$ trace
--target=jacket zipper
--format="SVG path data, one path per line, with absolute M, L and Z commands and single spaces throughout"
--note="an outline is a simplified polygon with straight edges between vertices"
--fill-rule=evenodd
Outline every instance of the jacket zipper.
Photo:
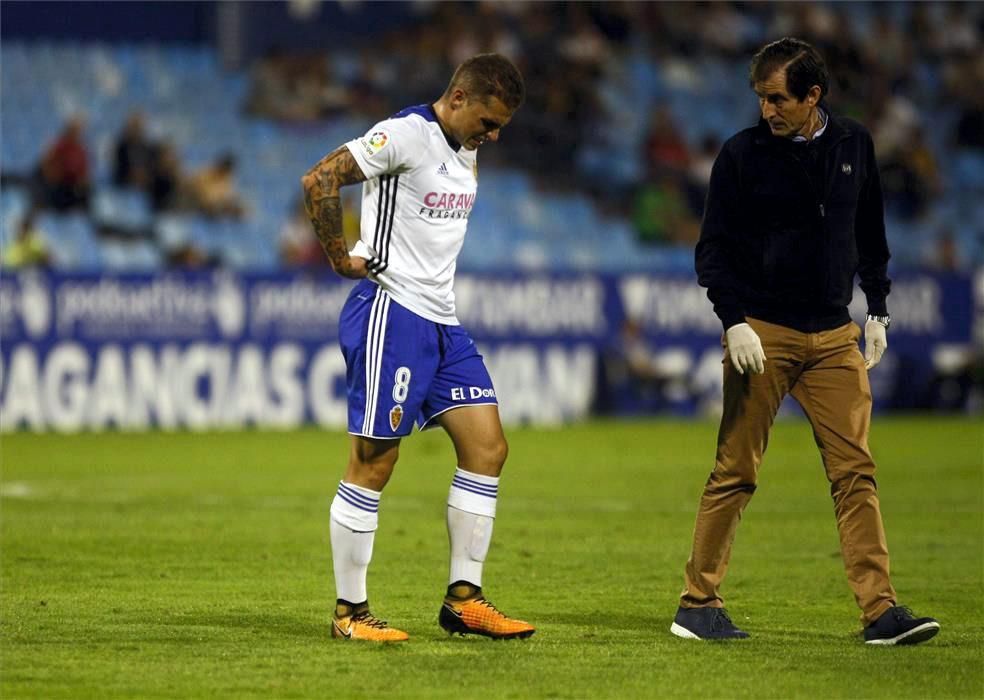
M 823 200 L 818 194 L 813 184 L 813 181 L 808 170 L 798 158 L 790 154 L 783 154 L 784 157 L 794 162 L 801 173 L 804 175 L 810 191 L 814 195 L 814 200 L 818 207 L 819 214 L 821 219 L 825 219 L 825 208 Z
M 800 171 L 804 174 L 809 185 L 810 190 L 818 207 L 818 211 L 821 219 L 825 219 L 825 208 L 826 192 L 822 193 L 818 193 L 814 187 L 812 178 L 809 172 L 800 160 L 793 155 L 783 154 L 784 157 L 795 162 Z M 849 137 L 849 135 L 842 135 L 826 149 L 825 159 L 829 159 L 838 145 Z M 824 172 L 825 176 L 824 183 L 825 188 L 829 188 L 830 182 L 830 178 L 825 164 Z

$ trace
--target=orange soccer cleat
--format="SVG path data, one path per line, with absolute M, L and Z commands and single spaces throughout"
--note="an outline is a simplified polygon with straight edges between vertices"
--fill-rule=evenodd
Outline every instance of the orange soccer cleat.
M 510 618 L 501 613 L 492 603 L 484 598 L 479 591 L 476 597 L 463 600 L 450 597 L 446 597 L 439 615 L 439 625 L 450 634 L 476 634 L 498 639 L 527 638 L 535 632 L 535 628 L 527 622 Z
M 387 622 L 376 618 L 366 609 L 357 613 L 346 616 L 334 616 L 332 622 L 332 636 L 339 639 L 372 641 L 379 642 L 399 642 L 408 640 L 409 636 L 406 632 L 388 626 Z

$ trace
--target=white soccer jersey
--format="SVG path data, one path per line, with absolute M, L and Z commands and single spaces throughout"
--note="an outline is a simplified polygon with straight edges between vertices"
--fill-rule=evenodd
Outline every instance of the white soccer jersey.
M 351 254 L 368 259 L 372 278 L 399 303 L 423 317 L 442 324 L 457 325 L 453 287 L 457 256 L 463 244 L 468 220 L 477 193 L 477 168 L 476 151 L 463 149 L 444 135 L 431 105 L 419 105 L 404 110 L 372 127 L 365 135 L 345 144 L 368 179 L 363 185 L 361 236 Z

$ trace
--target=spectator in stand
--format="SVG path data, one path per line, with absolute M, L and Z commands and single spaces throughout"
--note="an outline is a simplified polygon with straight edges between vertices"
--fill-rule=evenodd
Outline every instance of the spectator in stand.
M 345 88 L 336 84 L 332 76 L 327 56 L 321 53 L 299 54 L 289 54 L 275 47 L 267 56 L 256 62 L 252 71 L 252 85 L 246 108 L 247 113 L 258 116 L 288 121 L 300 122 L 318 120 L 345 109 L 348 105 L 348 96 Z
M 2 261 L 4 267 L 13 268 L 20 268 L 36 266 L 45 267 L 51 265 L 51 255 L 43 233 L 37 226 L 35 222 L 35 210 L 31 209 L 26 213 L 18 226 L 16 237 L 3 252 Z
M 315 236 L 302 197 L 294 203 L 292 213 L 282 225 L 279 232 L 280 261 L 286 266 L 319 266 L 326 265 L 327 261 L 321 244 Z M 342 190 L 342 230 L 347 245 L 351 248 L 360 239 L 360 220 L 359 211 L 360 203 L 355 190 Z
M 282 264 L 291 267 L 325 265 L 326 259 L 320 243 L 313 233 L 312 227 L 304 205 L 303 199 L 299 197 L 295 202 L 292 208 L 292 213 L 282 225 L 279 232 L 279 243 L 280 257 Z
M 282 106 L 288 97 L 284 78 L 286 56 L 279 47 L 273 47 L 267 55 L 255 61 L 250 71 L 250 91 L 245 104 L 245 112 L 254 116 L 272 118 L 280 118 Z
M 134 111 L 128 117 L 123 129 L 116 142 L 114 150 L 114 160 L 113 181 L 117 186 L 148 190 L 151 184 L 153 163 L 155 156 L 155 147 L 145 134 L 145 117 L 140 111 Z
M 960 114 L 955 128 L 954 139 L 954 145 L 958 148 L 976 149 L 984 152 L 984 95 L 978 90 L 971 90 L 966 97 L 966 102 L 961 108 Z
M 182 174 L 177 152 L 174 146 L 169 142 L 162 142 L 156 150 L 151 166 L 150 179 L 148 187 L 152 208 L 157 212 L 168 211 L 181 208 Z
M 701 139 L 700 148 L 692 157 L 686 174 L 687 196 L 691 212 L 699 218 L 703 215 L 704 205 L 708 191 L 712 167 L 721 147 L 720 139 L 712 133 L 707 133 Z
M 191 242 L 185 242 L 165 252 L 164 257 L 166 267 L 180 269 L 194 269 L 217 266 L 218 261 L 215 257 L 210 255 Z
M 686 142 L 675 122 L 669 109 L 662 107 L 653 112 L 645 144 L 645 152 L 647 156 L 650 173 L 655 176 L 667 172 L 679 174 L 686 170 L 690 161 L 690 153 Z
M 904 70 L 911 60 L 912 46 L 895 21 L 886 13 L 879 13 L 872 19 L 871 39 L 865 43 L 862 49 L 866 54 L 865 60 L 870 64 L 876 64 L 888 75 L 893 76 Z
M 213 163 L 202 168 L 192 175 L 188 182 L 187 191 L 191 208 L 211 217 L 221 217 L 244 218 L 248 213 L 248 208 L 236 188 L 235 181 L 236 157 L 230 153 L 224 153 Z
M 911 131 L 908 141 L 886 158 L 881 167 L 883 190 L 886 206 L 905 219 L 915 219 L 925 213 L 932 198 L 941 192 L 941 183 L 938 166 L 934 155 L 926 140 L 924 130 L 920 127 L 915 127 Z
M 862 111 L 869 84 L 869 73 L 866 69 L 862 48 L 853 35 L 852 23 L 847 14 L 843 12 L 832 12 L 829 19 L 832 25 L 829 35 L 823 40 L 818 42 L 817 48 L 822 52 L 831 75 L 840 111 L 845 114 L 858 114 Z
M 752 32 L 749 19 L 746 13 L 740 11 L 729 3 L 716 2 L 702 9 L 703 18 L 699 25 L 700 36 L 708 48 L 715 53 L 737 59 L 745 47 L 745 40 Z
M 592 17 L 589 5 L 578 3 L 564 4 L 566 11 L 566 36 L 561 39 L 558 46 L 560 55 L 573 64 L 583 66 L 593 71 L 600 71 L 604 63 L 611 54 L 611 48 L 605 36 Z
M 927 260 L 928 265 L 942 272 L 949 273 L 955 272 L 961 269 L 961 258 L 958 244 L 952 228 L 948 226 L 944 226 L 937 235 Z
M 85 124 L 82 116 L 76 115 L 69 119 L 59 137 L 51 144 L 42 157 L 39 168 L 39 200 L 42 205 L 61 211 L 88 206 L 90 188 L 88 154 L 83 138 Z
M 942 16 L 937 19 L 934 33 L 931 39 L 935 50 L 941 55 L 962 54 L 970 56 L 977 55 L 980 50 L 981 42 L 978 26 L 970 11 L 973 3 L 947 2 Z
M 656 180 L 644 184 L 636 196 L 633 219 L 639 240 L 643 244 L 664 245 L 694 245 L 699 237 L 698 223 L 688 210 L 684 193 L 677 179 L 670 175 L 666 174 Z

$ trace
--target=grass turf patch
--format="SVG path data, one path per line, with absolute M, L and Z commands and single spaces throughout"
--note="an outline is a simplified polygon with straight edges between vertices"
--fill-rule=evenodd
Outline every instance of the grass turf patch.
M 530 640 L 506 642 L 446 636 L 435 624 L 446 580 L 447 550 L 443 509 L 455 459 L 447 438 L 435 430 L 405 440 L 396 472 L 383 497 L 369 588 L 373 611 L 411 633 L 410 643 L 384 647 L 332 642 L 328 622 L 333 599 L 327 513 L 347 452 L 347 435 L 322 431 L 3 436 L 0 529 L 0 693 L 4 698 L 45 697 L 470 697 L 979 697 L 984 694 L 984 636 L 975 612 L 984 595 L 982 544 L 984 540 L 981 423 L 970 419 L 878 418 L 870 440 L 879 468 L 879 487 L 899 601 L 942 621 L 941 635 L 918 648 L 870 648 L 857 641 L 858 615 L 844 575 L 827 483 L 807 424 L 793 419 L 776 424 L 755 495 L 739 529 L 724 593 L 733 619 L 753 637 L 741 643 L 712 644 L 680 640 L 669 635 L 701 487 L 713 461 L 716 424 L 667 421 L 593 422 L 553 431 L 508 430 L 512 450 L 500 489 L 499 511 L 485 578 L 488 596 L 506 613 L 527 619 L 539 628 Z

